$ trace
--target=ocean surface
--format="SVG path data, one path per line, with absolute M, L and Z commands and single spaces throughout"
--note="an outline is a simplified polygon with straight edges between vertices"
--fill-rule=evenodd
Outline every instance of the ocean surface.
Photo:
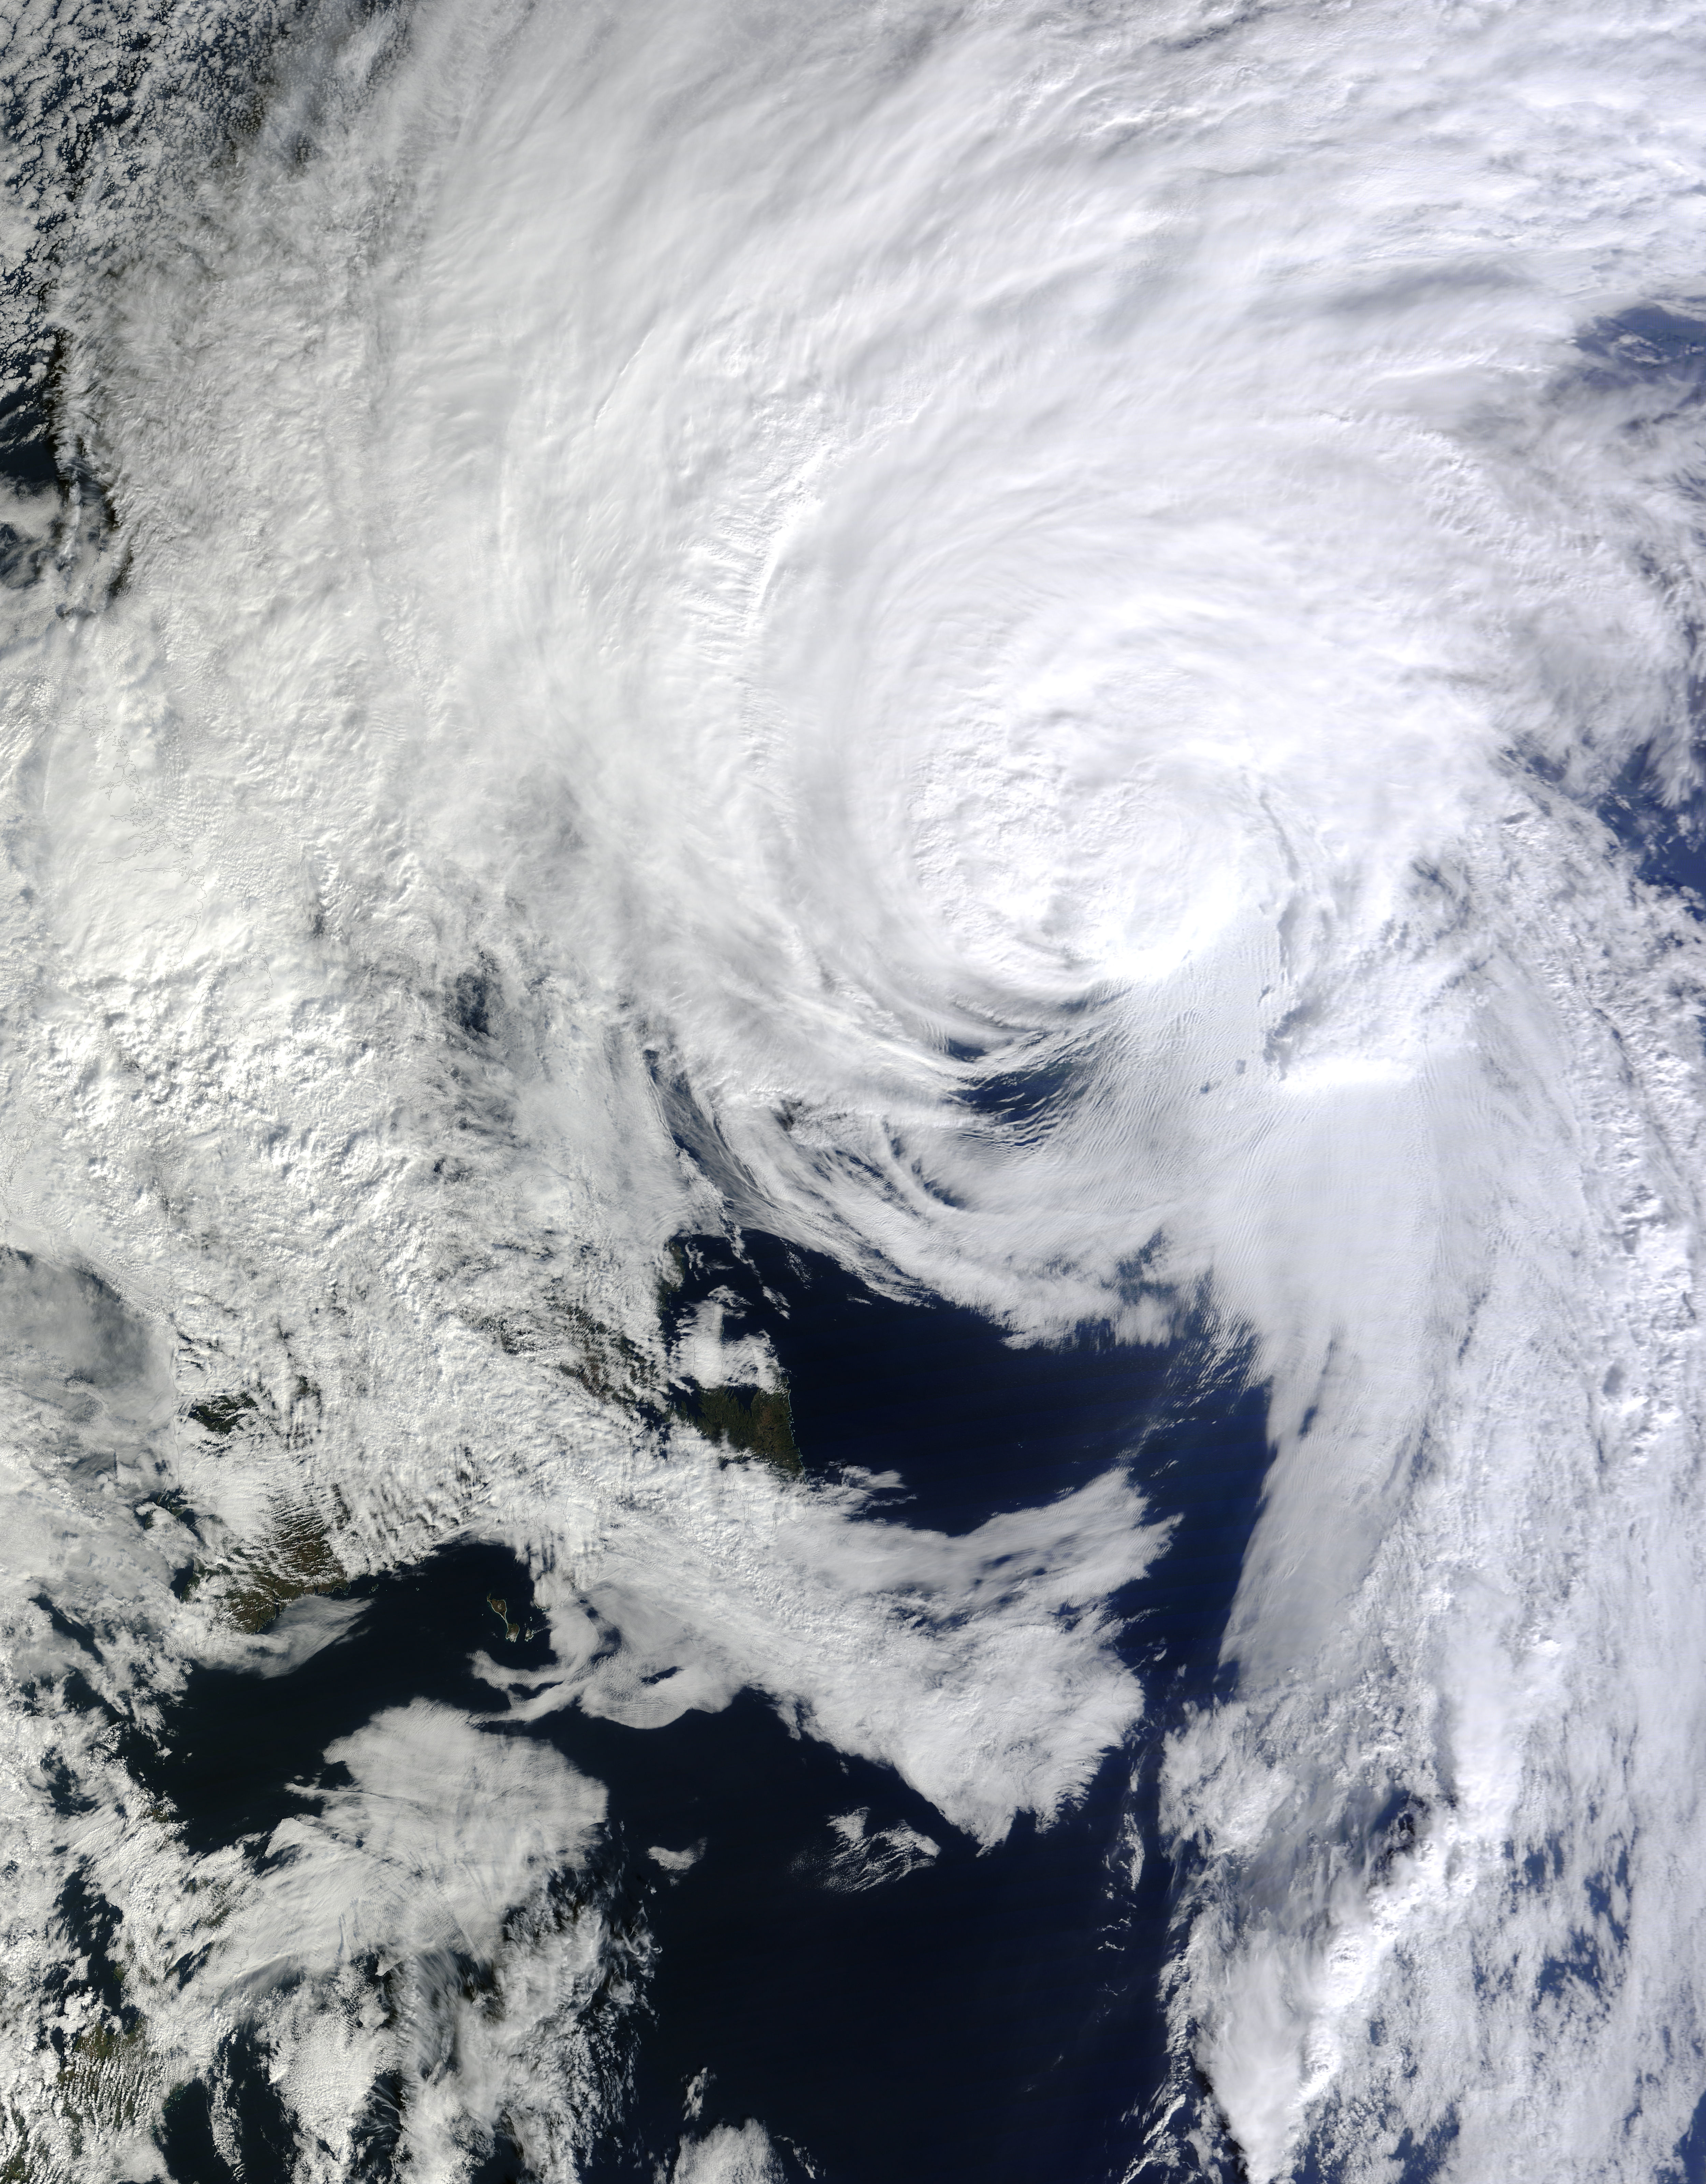
M 1111 1467 L 1130 1468 L 1150 1513 L 1175 1524 L 1162 1559 L 1120 1598 L 1120 1651 L 1153 1695 L 1145 1720 L 1068 1814 L 1044 1829 L 1023 1815 L 1004 1842 L 981 1852 L 888 1769 L 845 1756 L 786 1725 L 761 1693 L 647 1730 L 563 1711 L 510 1734 L 545 1736 L 610 1791 L 609 1836 L 590 1881 L 618 1920 L 642 1915 L 651 1941 L 642 2003 L 622 2031 L 633 2053 L 626 2109 L 586 2170 L 593 2184 L 648 2178 L 675 2153 L 691 2086 L 698 2130 L 763 2118 L 790 2175 L 859 2184 L 1098 2183 L 1126 2174 L 1167 2070 L 1160 1987 L 1175 1892 L 1153 1818 L 1159 1738 L 1229 1685 L 1220 1645 L 1266 1468 L 1264 1395 L 1225 1364 L 1203 1383 L 1201 1340 L 1158 1351 L 1109 1346 L 1018 1349 L 972 1312 L 878 1295 L 824 1258 L 751 1234 L 688 1240 L 675 1313 L 717 1292 L 732 1323 L 767 1334 L 785 1374 L 807 1476 L 854 1467 L 892 1475 L 883 1504 L 909 1524 L 957 1534 L 1074 1490 Z M 531 1613 L 531 1577 L 511 1552 L 470 1540 L 438 1551 L 415 1569 L 355 1583 L 363 1613 L 347 1635 L 282 1676 L 199 1669 L 165 1721 L 169 1756 L 137 1752 L 138 1779 L 171 1803 L 194 1852 L 264 1840 L 301 1802 L 291 1787 L 324 1780 L 321 1753 L 381 1710 L 427 1697 L 502 1727 L 505 1703 L 472 1670 L 475 1652 L 501 1650 L 506 1668 L 549 1667 L 549 1640 Z M 258 2053 L 225 2058 L 243 2136 L 237 2171 L 214 2148 L 205 2088 L 176 2094 L 162 2148 L 179 2184 L 286 2184 L 302 2153 Z M 834 1886 L 832 1819 L 862 1810 L 868 1837 L 902 1824 L 939 1846 L 939 1855 L 875 1883 Z M 489 2184 L 525 2175 L 519 2155 L 499 2146 L 478 2175 Z M 688 1870 L 660 1872 L 651 1847 L 703 1847 Z M 375 2163 L 394 2136 L 381 2105 L 367 2127 Z

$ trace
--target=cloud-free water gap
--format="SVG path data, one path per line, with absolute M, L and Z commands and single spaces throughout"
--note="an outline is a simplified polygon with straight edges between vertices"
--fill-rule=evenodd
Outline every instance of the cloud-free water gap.
M 1133 1452 L 1147 1491 L 1179 1520 L 1160 1562 L 1125 1594 L 1125 1650 L 1153 1679 L 1159 1705 L 1130 1748 L 1110 1753 L 1084 1797 L 1046 1829 L 1023 1821 L 1002 1846 L 982 1852 L 893 1774 L 794 1732 L 759 1692 L 647 1729 L 565 1708 L 517 1722 L 556 1666 L 531 1573 L 503 1548 L 467 1542 L 410 1571 L 354 1584 L 359 1615 L 310 1659 L 262 1685 L 238 1669 L 198 1672 L 164 1726 L 164 1752 L 140 1752 L 132 1764 L 149 1794 L 169 1798 L 183 1841 L 204 1858 L 246 1839 L 253 1858 L 281 1825 L 350 1781 L 348 1763 L 325 1764 L 326 1748 L 356 1750 L 364 1723 L 403 1718 L 422 1701 L 468 1715 L 488 1736 L 546 1739 L 608 1794 L 606 1838 L 591 1869 L 608 1925 L 643 1925 L 647 1969 L 620 2037 L 632 2053 L 632 2100 L 614 2100 L 587 2174 L 616 2178 L 672 2153 L 684 2133 L 683 2086 L 709 2070 L 694 2131 L 764 2115 L 774 2139 L 859 2174 L 904 2144 L 923 2175 L 1025 2176 L 1063 2145 L 1087 2173 L 1114 2175 L 1131 2154 L 1133 2070 L 1160 2081 L 1165 2035 L 1153 1992 L 1166 1942 L 1167 1869 L 1153 1831 L 1156 1740 L 1220 1684 L 1218 1646 L 1266 1457 L 1259 1396 L 1228 1373 L 1219 1399 L 1170 1412 L 1167 1393 L 1198 1384 L 1181 1356 L 1014 1350 L 969 1313 L 886 1300 L 766 1238 L 747 1234 L 735 1251 L 695 1244 L 699 1283 L 742 1284 L 778 1339 L 811 1476 L 853 1461 L 900 1475 L 887 1519 L 959 1530 L 1073 1489 L 1089 1468 Z M 903 1830 L 939 1852 L 852 1892 L 828 1886 L 836 1819 L 859 1808 L 865 1836 Z M 1134 1902 L 1122 1900 L 1136 1830 L 1147 1834 L 1149 1864 Z M 904 2060 L 927 2046 L 927 2072 Z

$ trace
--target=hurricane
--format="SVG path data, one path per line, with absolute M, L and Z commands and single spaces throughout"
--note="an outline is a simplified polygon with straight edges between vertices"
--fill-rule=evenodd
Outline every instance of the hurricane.
M 11 0 L 4 13 L 0 561 L 3 819 L 0 2176 L 19 2184 L 1681 2184 L 1706 2174 L 1706 1526 L 1697 1267 L 1706 1215 L 1702 701 L 1706 602 L 1706 26 L 1681 0 Z

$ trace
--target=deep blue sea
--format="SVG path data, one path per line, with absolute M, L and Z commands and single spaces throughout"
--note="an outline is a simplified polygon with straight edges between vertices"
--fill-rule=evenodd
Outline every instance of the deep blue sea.
M 758 2117 L 784 2155 L 802 2148 L 825 2184 L 1098 2184 L 1125 2171 L 1164 2065 L 1158 1997 L 1174 1877 L 1154 1843 L 1154 1767 L 1160 1736 L 1216 1685 L 1220 1641 L 1266 1463 L 1263 1394 L 1230 1371 L 1203 1375 L 1203 1347 L 1015 1349 L 973 1312 L 880 1297 L 827 1262 L 755 1235 L 739 1245 L 695 1239 L 676 1313 L 714 1289 L 735 1295 L 770 1338 L 790 1386 L 797 1438 L 809 1474 L 833 1476 L 842 1465 L 899 1474 L 890 1513 L 905 1522 L 964 1532 L 999 1510 L 1036 1505 L 1135 1457 L 1152 1514 L 1181 1519 L 1164 1557 L 1122 1600 L 1125 1648 L 1153 1697 L 1131 1750 L 1112 1753 L 1081 1807 L 1047 1830 L 1022 1820 L 1003 1846 L 981 1854 L 892 1773 L 792 1733 L 758 1693 L 652 1731 L 560 1712 L 531 1728 L 609 1788 L 611 1840 L 592 1881 L 618 1920 L 642 1914 L 656 1947 L 645 2003 L 625 2020 L 634 2042 L 631 2095 L 620 2126 L 596 2152 L 590 2184 L 646 2183 L 675 2155 L 688 2082 L 709 2071 L 695 2131 Z M 381 1710 L 420 1696 L 497 1713 L 504 1701 L 470 1672 L 470 1658 L 499 1638 L 486 1596 L 525 1603 L 529 1578 L 504 1548 L 465 1540 L 402 1573 L 357 1584 L 367 1611 L 349 1635 L 281 1678 L 197 1671 L 165 1738 L 172 1756 L 139 1752 L 136 1771 L 174 1802 L 196 1848 L 258 1835 L 301 1807 L 285 1786 L 320 1774 L 323 1749 Z M 826 1847 L 830 1816 L 864 1805 L 873 1830 L 903 1819 L 942 1846 L 938 1860 L 862 1892 L 830 1892 L 798 1869 Z M 289 2177 L 296 2148 L 259 2056 L 233 2050 L 244 2184 Z M 215 2149 L 206 2087 L 188 2086 L 172 2100 L 163 2152 L 180 2184 L 229 2184 L 237 2174 Z M 382 2090 L 364 2126 L 368 2176 L 392 2173 L 395 2105 Z M 1112 1873 L 1123 1824 L 1135 1808 L 1149 1853 L 1135 1893 Z M 704 1856 L 680 1878 L 662 1877 L 647 1849 L 705 1840 Z M 481 2181 L 526 2180 L 519 2155 L 499 2145 Z M 543 1635 L 517 1641 L 517 1666 L 549 1661 Z

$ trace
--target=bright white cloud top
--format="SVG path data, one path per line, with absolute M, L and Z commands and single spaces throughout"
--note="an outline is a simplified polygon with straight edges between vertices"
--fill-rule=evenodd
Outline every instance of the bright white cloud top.
M 1182 1880 L 1169 2008 L 1177 2073 L 1134 2175 L 1292 2178 L 1662 2178 L 1703 2092 L 1702 1748 L 1701 930 L 1607 826 L 1614 790 L 1685 811 L 1696 794 L 1706 217 L 1706 31 L 1679 0 L 1457 6 L 522 4 L 422 4 L 370 14 L 14 9 L 9 307 L 20 371 L 50 330 L 64 493 L 19 491 L 0 609 L 6 772 L 4 1223 L 5 2123 L 32 2179 L 163 2175 L 149 2119 L 235 2031 L 261 2042 L 315 2179 L 355 2174 L 348 2122 L 376 2075 L 428 2054 L 408 2173 L 452 2179 L 507 2114 L 542 2178 L 570 2178 L 620 2079 L 620 2038 L 588 2000 L 644 1942 L 602 1925 L 592 1886 L 603 1792 L 547 1750 L 420 1702 L 363 1729 L 264 1855 L 198 1855 L 140 1801 L 103 1715 L 64 1696 L 69 1671 L 146 1728 L 197 1660 L 285 1667 L 342 1627 L 324 1609 L 251 1637 L 169 1581 L 195 1545 L 242 1577 L 291 1538 L 379 1571 L 470 1530 L 531 1556 L 559 1667 L 511 1693 L 522 1721 L 571 1705 L 642 1727 L 757 1686 L 816 1738 L 888 1766 L 981 1842 L 1064 1808 L 1144 1714 L 1107 1605 L 1167 1541 L 1123 1475 L 953 1538 L 835 1485 L 686 1457 L 621 1398 L 667 1370 L 653 1299 L 669 1239 L 736 1223 L 980 1309 L 1029 1342 L 1086 1326 L 1158 1343 L 1201 1308 L 1270 1390 L 1271 1473 L 1225 1642 L 1236 1690 L 1169 1743 L 1161 1810 Z M 121 1910 L 140 2037 L 103 2078 L 57 2052 L 71 1878 Z M 678 2178 L 781 2175 L 757 2120 L 681 2140 Z M 854 1891 L 936 1854 L 852 1813 L 837 1856 Z M 457 1948 L 507 1986 L 444 2047 Z M 387 1950 L 414 2003 L 370 2022 L 350 1965 Z M 186 1416 L 238 1389 L 253 1412 L 221 1438 Z M 1038 1095 L 1008 1122 L 987 1094 L 1019 1078 Z M 683 1339 L 720 1355 L 713 1309 Z

